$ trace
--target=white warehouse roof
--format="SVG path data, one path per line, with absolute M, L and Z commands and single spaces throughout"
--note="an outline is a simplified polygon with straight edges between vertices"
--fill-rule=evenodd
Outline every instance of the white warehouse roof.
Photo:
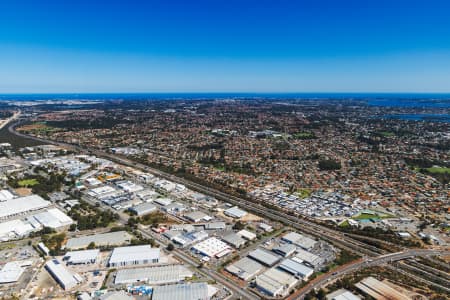
M 241 218 L 247 215 L 247 212 L 243 210 L 236 206 L 234 206 L 224 211 L 224 214 L 233 218 Z
M 200 283 L 182 284 L 170 285 L 160 286 L 156 286 L 154 289 L 152 300 L 199 300 L 210 299 L 208 292 L 208 287 L 207 283 L 203 282 L 198 282 Z
M 6 283 L 10 283 L 18 281 L 21 275 L 23 274 L 24 270 L 20 262 L 16 262 L 14 261 L 12 262 L 6 263 L 0 271 L 0 284 Z
M 75 251 L 67 252 L 64 257 L 70 264 L 78 264 L 92 262 L 96 260 L 99 254 L 99 249 L 89 249 L 91 250 L 87 250 Z
M 0 202 L 0 219 L 15 215 L 22 214 L 29 211 L 38 210 L 50 206 L 51 204 L 50 202 L 45 200 L 41 197 L 37 195 L 32 195 L 28 196 L 11 199 L 8 199 Z
M 146 263 L 150 263 L 159 260 L 160 254 L 160 248 L 153 248 L 149 245 L 140 245 L 138 246 L 119 247 L 114 249 L 109 260 L 109 264 L 112 265 L 135 264 L 134 262 Z
M 67 226 L 73 223 L 73 220 L 60 210 L 56 208 L 52 208 L 44 212 L 34 215 L 33 218 L 38 221 L 41 225 L 45 227 L 56 228 Z
M 156 284 L 162 284 L 175 283 L 185 279 L 193 276 L 193 273 L 183 265 L 167 265 L 165 266 L 160 266 L 140 268 L 128 269 L 123 269 L 118 271 L 115 278 L 115 284 L 125 284 L 137 282 L 146 282 L 151 285 Z
M 49 272 L 60 285 L 66 290 L 70 289 L 75 286 L 82 281 L 78 274 L 76 274 L 72 273 L 61 264 L 58 260 L 54 259 L 49 261 L 48 261 L 45 266 L 46 268 Z

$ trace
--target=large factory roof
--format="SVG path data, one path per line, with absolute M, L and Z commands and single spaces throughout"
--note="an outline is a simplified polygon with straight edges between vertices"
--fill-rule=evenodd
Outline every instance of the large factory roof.
M 193 273 L 183 265 L 168 265 L 164 266 L 160 266 L 139 268 L 127 269 L 123 269 L 118 271 L 115 279 L 115 284 L 124 284 L 138 282 L 146 282 L 151 285 L 154 284 L 162 284 L 175 283 L 185 279 L 185 278 L 192 277 Z
M 0 219 L 8 217 L 25 213 L 25 212 L 37 210 L 50 206 L 50 202 L 45 200 L 41 197 L 37 195 L 31 195 L 29 196 L 21 197 L 17 198 L 9 199 L 0 202 Z

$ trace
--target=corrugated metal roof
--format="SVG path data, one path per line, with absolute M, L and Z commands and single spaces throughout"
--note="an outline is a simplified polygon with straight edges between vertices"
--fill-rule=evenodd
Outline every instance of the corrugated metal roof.
M 174 283 L 189 277 L 192 277 L 193 273 L 183 265 L 169 265 L 165 266 L 149 267 L 143 268 L 127 269 L 119 270 L 115 278 L 115 284 L 133 283 L 139 281 L 144 281 L 150 284 L 161 284 Z
M 152 300 L 205 300 L 209 299 L 208 294 L 208 287 L 207 283 L 201 282 L 203 283 L 180 284 L 174 285 L 158 286 L 154 288 Z

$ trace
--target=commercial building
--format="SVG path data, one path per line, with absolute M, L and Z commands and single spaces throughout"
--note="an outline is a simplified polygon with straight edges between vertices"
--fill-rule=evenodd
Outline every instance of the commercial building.
M 302 248 L 303 249 L 308 251 L 312 249 L 316 244 L 317 243 L 315 240 L 295 232 L 290 232 L 288 233 L 282 237 L 282 240 L 288 243 L 290 243 Z
M 280 262 L 281 257 L 264 249 L 258 248 L 254 250 L 250 252 L 249 252 L 248 256 L 253 259 L 267 266 L 271 266 L 275 265 L 279 260 Z
M 224 214 L 227 216 L 237 219 L 239 219 L 247 215 L 248 213 L 245 211 L 241 209 L 236 206 L 234 206 L 224 211 Z
M 392 287 L 380 281 L 373 277 L 368 277 L 358 282 L 355 286 L 364 293 L 377 300 L 391 299 L 394 300 L 412 300 L 409 296 L 403 294 Z
M 157 211 L 157 207 L 151 203 L 146 202 L 146 203 L 139 204 L 128 209 L 130 210 L 130 211 L 135 213 L 136 215 L 140 216 L 152 213 L 153 212 Z
M 62 265 L 58 260 L 54 259 L 49 261 L 48 261 L 45 266 L 46 269 L 52 276 L 61 286 L 63 289 L 68 290 L 74 287 L 79 284 L 82 280 L 82 279 L 78 274 L 74 273 L 71 272 Z
M 24 214 L 28 212 L 42 209 L 47 207 L 51 205 L 51 203 L 45 200 L 41 197 L 37 195 L 31 195 L 29 196 L 7 199 L 4 201 L 0 201 L 0 219 L 5 219 L 10 217 L 17 216 Z
M 135 300 L 135 298 L 131 296 L 130 296 L 124 291 L 111 291 L 102 295 L 97 299 L 102 300 Z
M 281 262 L 281 264 L 277 267 L 289 273 L 306 281 L 314 272 L 314 269 L 307 266 L 291 259 L 286 259 Z
M 361 298 L 360 297 L 355 295 L 349 291 L 345 289 L 340 289 L 336 291 L 327 295 L 326 298 L 328 300 L 361 300 Z
M 153 248 L 149 245 L 140 245 L 138 246 L 132 246 L 115 248 L 112 253 L 108 263 L 109 267 L 114 267 L 132 265 L 155 263 L 159 262 L 160 256 L 160 248 Z
M 183 265 L 168 265 L 164 266 L 160 266 L 140 268 L 127 269 L 119 270 L 115 277 L 114 284 L 128 284 L 138 282 L 143 282 L 147 283 L 151 285 L 156 284 L 163 284 L 176 283 L 191 277 L 193 276 L 193 273 Z
M 230 265 L 225 268 L 227 271 L 243 280 L 247 281 L 261 272 L 264 268 L 262 265 L 255 261 L 247 257 L 245 257 Z
M 25 270 L 23 266 L 24 264 L 23 262 L 19 262 L 13 261 L 14 262 L 9 262 L 4 265 L 0 271 L 0 284 L 3 284 L 17 282 Z
M 125 231 L 116 231 L 118 232 L 113 232 L 97 234 L 72 238 L 70 238 L 64 248 L 71 249 L 75 249 L 73 250 L 87 248 L 89 244 L 93 243 L 97 246 L 117 246 L 129 243 L 133 237 Z
M 210 299 L 213 295 L 210 291 L 207 283 L 203 282 L 198 283 L 184 284 L 169 285 L 161 286 L 157 286 L 154 288 L 152 300 L 197 300 Z
M 62 260 L 66 260 L 68 264 L 91 264 L 96 263 L 98 257 L 100 252 L 98 249 L 89 249 L 91 250 L 87 250 L 75 251 L 67 252 Z
M 191 248 L 196 252 L 209 257 L 221 257 L 231 252 L 232 250 L 229 245 L 214 237 L 212 237 L 208 239 L 198 243 Z
M 226 228 L 226 223 L 224 222 L 210 222 L 212 223 L 208 223 L 204 224 L 205 231 L 206 230 L 225 230 Z
M 272 268 L 257 276 L 255 282 L 257 288 L 263 292 L 273 297 L 280 296 L 285 296 L 288 292 L 298 281 L 295 277 L 290 275 L 275 268 Z

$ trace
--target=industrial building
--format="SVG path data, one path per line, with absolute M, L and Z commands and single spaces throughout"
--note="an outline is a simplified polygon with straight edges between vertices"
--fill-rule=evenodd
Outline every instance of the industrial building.
M 153 248 L 149 245 L 140 245 L 138 246 L 132 246 L 115 248 L 112 253 L 110 258 L 108 264 L 111 267 L 146 264 L 159 262 L 160 256 L 160 248 Z
M 358 282 L 355 286 L 364 293 L 377 300 L 391 299 L 394 300 L 411 300 L 411 298 L 403 294 L 385 283 L 380 281 L 373 277 L 368 277 Z
M 248 213 L 245 211 L 236 206 L 234 206 L 224 211 L 224 214 L 232 218 L 239 219 L 247 215 Z
M 205 231 L 206 230 L 225 230 L 226 228 L 226 223 L 224 222 L 210 222 L 212 223 L 208 223 L 204 224 Z
M 151 285 L 156 284 L 163 284 L 176 283 L 191 277 L 193 276 L 193 273 L 183 265 L 167 265 L 165 266 L 160 266 L 140 268 L 127 269 L 119 270 L 116 275 L 114 280 L 115 284 L 128 284 L 138 282 L 145 282 Z
M 35 220 L 44 227 L 50 227 L 48 228 L 58 229 L 64 227 L 66 227 L 74 223 L 73 220 L 60 210 L 56 208 L 52 208 L 44 212 L 33 215 L 34 216 L 27 218 L 32 222 L 31 218 Z
M 157 207 L 151 203 L 146 202 L 146 203 L 139 204 L 128 209 L 134 213 L 138 216 L 146 215 L 151 213 L 157 211 Z
M 17 282 L 25 270 L 23 265 L 29 265 L 29 263 L 27 262 L 20 262 L 12 261 L 14 262 L 9 262 L 4 265 L 0 271 L 0 284 L 3 284 Z
M 316 269 L 320 268 L 324 262 L 323 258 L 310 252 L 301 249 L 297 249 L 295 255 L 292 259 L 298 262 L 300 262 L 310 266 Z
M 225 268 L 227 271 L 243 280 L 247 281 L 261 272 L 264 268 L 262 265 L 255 261 L 247 257 L 245 257 L 230 265 Z
M 154 202 L 162 206 L 166 206 L 172 203 L 173 201 L 171 199 L 167 198 L 158 198 L 154 200 Z
M 271 250 L 278 254 L 284 257 L 290 256 L 291 255 L 295 252 L 297 248 L 295 245 L 291 244 L 281 244 L 276 246 Z
M 327 295 L 326 298 L 328 300 L 361 300 L 361 298 L 360 297 L 355 295 L 349 291 L 345 289 L 340 289 L 336 291 Z
M 267 266 L 272 266 L 276 264 L 281 258 L 281 257 L 264 249 L 258 248 L 254 250 L 250 252 L 249 252 L 248 256 L 253 259 Z
M 239 231 L 238 230 L 237 235 L 238 235 L 247 240 L 252 241 L 256 239 L 257 235 L 255 233 L 248 231 L 244 229 Z
M 29 223 L 27 223 L 19 219 L 14 219 L 16 220 L 11 220 L 6 222 L 0 223 L 0 241 L 7 241 L 12 239 L 25 237 L 27 235 L 31 232 L 36 229 Z
M 98 257 L 100 252 L 98 249 L 91 249 L 89 250 L 74 251 L 68 252 L 66 253 L 63 259 L 67 261 L 67 264 L 73 264 L 71 265 L 80 264 L 91 264 L 96 263 Z
M 81 283 L 82 279 L 78 274 L 70 272 L 68 269 L 66 269 L 58 260 L 54 259 L 47 262 L 45 266 L 46 269 L 52 276 L 61 286 L 64 290 L 68 290 L 72 288 Z
M 285 242 L 293 244 L 303 249 L 308 251 L 312 249 L 313 249 L 317 242 L 315 240 L 295 232 L 289 232 L 281 238 Z
M 222 239 L 224 241 L 233 247 L 237 249 L 245 245 L 246 241 L 237 234 L 233 232 L 232 232 L 223 236 Z
M 185 218 L 190 221 L 196 223 L 201 222 L 202 220 L 206 220 L 211 218 L 206 214 L 200 211 L 193 211 L 184 215 Z
M 45 200 L 41 197 L 37 195 L 31 195 L 29 196 L 7 199 L 4 201 L 0 201 L 0 220 L 15 216 L 19 216 L 28 212 L 42 209 L 47 207 L 51 205 L 51 202 Z
M 154 288 L 152 300 L 189 300 L 210 299 L 214 294 L 218 290 L 211 290 L 206 282 L 199 282 L 198 283 L 182 284 L 159 286 L 157 286 Z
M 304 265 L 294 260 L 290 259 L 285 259 L 279 264 L 278 268 L 295 276 L 300 278 L 305 281 L 314 273 L 314 269 Z
M 125 231 L 116 231 L 118 232 L 113 232 L 97 234 L 72 238 L 70 238 L 65 246 L 66 249 L 81 249 L 88 248 L 89 244 L 93 243 L 97 246 L 117 246 L 129 243 L 133 237 Z
M 211 257 L 215 257 L 214 256 L 219 258 L 231 252 L 232 250 L 229 245 L 214 237 L 212 237 L 204 241 L 200 242 L 192 247 L 193 250 L 205 256 Z
M 279 296 L 285 296 L 291 288 L 297 284 L 298 280 L 293 276 L 274 268 L 272 268 L 257 276 L 255 281 L 256 287 L 264 293 L 274 297 Z

